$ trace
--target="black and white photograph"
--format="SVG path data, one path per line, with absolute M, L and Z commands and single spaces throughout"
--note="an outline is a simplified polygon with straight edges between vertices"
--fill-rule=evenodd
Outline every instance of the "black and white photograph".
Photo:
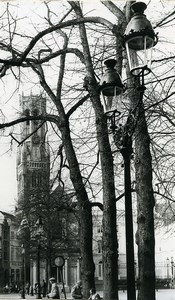
M 135 300 L 175 300 L 175 0 L 170 0 L 93 0 L 74 1 L 58 0 L 0 0 L 0 299 L 30 299 Z

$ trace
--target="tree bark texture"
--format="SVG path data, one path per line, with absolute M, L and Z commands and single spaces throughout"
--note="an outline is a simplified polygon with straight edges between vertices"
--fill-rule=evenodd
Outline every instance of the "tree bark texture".
M 138 228 L 137 233 L 138 255 L 139 272 L 138 293 L 138 300 L 155 300 L 155 247 L 154 224 L 154 198 L 152 184 L 152 159 L 150 151 L 150 140 L 147 128 L 147 124 L 145 119 L 145 115 L 143 105 L 141 102 L 141 108 L 139 113 L 135 135 L 135 156 L 136 182 L 137 204 L 137 215 Z
M 81 275 L 83 283 L 83 294 L 85 298 L 88 298 L 90 288 L 95 287 L 94 276 L 95 268 L 93 260 L 92 247 L 92 216 L 91 207 L 85 187 L 82 178 L 77 159 L 72 143 L 70 135 L 70 130 L 69 125 L 67 120 L 66 125 L 61 128 L 62 137 L 65 151 L 68 162 L 69 163 L 70 175 L 71 180 L 75 189 L 79 207 L 80 237 L 81 259 Z
M 118 299 L 118 248 L 116 226 L 116 202 L 114 180 L 113 159 L 109 142 L 106 124 L 102 118 L 99 123 L 97 121 L 97 128 L 99 147 L 101 155 L 101 163 L 103 178 L 103 271 L 103 298 L 109 300 L 114 299 Z

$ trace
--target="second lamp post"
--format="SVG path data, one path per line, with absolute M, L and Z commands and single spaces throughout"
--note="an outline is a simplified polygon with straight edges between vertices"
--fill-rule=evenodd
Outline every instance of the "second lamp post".
M 121 112 L 117 105 L 117 96 L 123 92 L 124 86 L 118 73 L 115 68 L 117 62 L 113 59 L 109 59 L 105 61 L 107 69 L 102 78 L 100 84 L 100 88 L 104 104 L 104 110 L 108 119 L 111 121 L 110 128 L 113 134 L 115 143 L 123 157 L 124 161 L 124 176 L 125 198 L 125 217 L 126 239 L 126 251 L 127 273 L 127 300 L 136 300 L 135 282 L 134 261 L 133 225 L 132 203 L 131 188 L 130 160 L 132 152 L 132 137 L 136 125 L 133 116 L 133 112 L 129 114 L 125 125 L 116 124 L 116 120 Z M 139 101 L 142 101 L 143 95 L 145 89 L 144 84 L 144 76 L 150 73 L 152 47 L 156 44 L 157 38 L 150 23 L 144 14 L 144 11 L 147 7 L 145 3 L 141 2 L 137 2 L 131 5 L 131 8 L 134 14 L 127 26 L 123 39 L 128 58 L 128 62 L 131 74 L 139 79 L 140 79 L 140 86 L 138 90 L 140 91 L 140 97 Z

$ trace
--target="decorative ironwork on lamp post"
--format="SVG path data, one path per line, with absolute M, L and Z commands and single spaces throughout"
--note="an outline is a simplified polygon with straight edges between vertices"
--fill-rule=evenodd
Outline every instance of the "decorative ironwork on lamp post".
M 122 155 L 124 160 L 124 176 L 125 198 L 125 217 L 126 239 L 127 282 L 127 300 L 136 300 L 135 275 L 134 251 L 133 234 L 133 223 L 132 202 L 131 179 L 130 163 L 131 157 L 133 151 L 132 146 L 132 137 L 135 130 L 137 118 L 136 114 L 137 108 L 129 112 L 127 119 L 124 125 L 117 123 L 120 113 L 119 104 L 117 100 L 117 96 L 121 95 L 124 90 L 124 86 L 118 73 L 115 68 L 117 62 L 113 59 L 109 59 L 104 62 L 107 68 L 100 82 L 100 90 L 103 97 L 104 112 L 110 121 L 110 128 L 112 131 L 115 143 L 118 149 Z M 140 79 L 140 86 L 138 89 L 140 96 L 139 102 L 142 102 L 143 95 L 145 90 L 144 81 L 145 76 L 150 73 L 151 57 L 152 48 L 157 42 L 157 37 L 153 30 L 151 25 L 143 13 L 147 6 L 142 2 L 138 2 L 131 5 L 131 9 L 133 10 L 134 14 L 127 26 L 123 39 L 125 48 L 127 53 L 130 72 L 132 75 Z

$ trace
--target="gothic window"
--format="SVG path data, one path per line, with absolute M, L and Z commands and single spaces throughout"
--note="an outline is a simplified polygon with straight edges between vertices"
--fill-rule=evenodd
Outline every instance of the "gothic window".
M 13 239 L 15 239 L 15 235 L 14 231 L 11 231 L 11 239 L 15 240 Z
M 103 275 L 102 266 L 102 261 L 99 261 L 98 268 L 98 279 L 103 279 Z
M 42 178 L 42 174 L 38 173 L 33 173 L 32 176 L 32 187 L 34 188 L 42 186 L 43 181 Z
M 102 241 L 100 240 L 96 243 L 98 243 L 98 250 L 97 251 L 98 253 L 102 253 Z
M 14 247 L 11 247 L 11 261 L 14 261 L 15 259 L 15 251 Z
M 14 259 L 18 260 L 19 258 L 20 256 L 21 258 L 21 247 L 17 247 L 16 250 L 16 258 Z
M 15 276 L 15 270 L 13 269 L 11 269 L 11 282 L 14 282 Z
M 36 133 L 34 134 L 33 134 L 32 138 L 33 144 L 37 144 L 37 146 L 40 142 L 40 138 L 38 134 Z
M 5 240 L 4 243 L 4 260 L 8 260 L 8 244 Z
M 38 186 L 41 186 L 42 184 L 42 176 L 39 172 L 37 178 L 38 176 Z
M 36 117 L 40 114 L 39 113 L 38 109 L 34 109 L 33 112 L 33 116 Z M 39 121 L 40 120 L 34 120 L 34 124 L 37 125 Z
M 97 225 L 97 233 L 102 233 L 102 225 Z
M 33 173 L 32 176 L 32 187 L 35 187 L 33 188 L 37 187 L 36 177 L 36 173 Z
M 40 157 L 40 152 L 37 144 L 36 147 L 33 147 L 32 152 L 33 152 L 33 156 L 36 160 L 39 160 Z M 36 168 L 37 166 L 35 165 Z M 35 163 L 35 164 L 37 164 Z
M 21 191 L 23 187 L 23 180 L 21 172 L 18 177 L 18 185 L 19 191 Z
M 6 239 L 7 241 L 8 237 L 8 230 L 6 229 L 4 229 L 4 239 Z
M 67 236 L 67 223 L 65 218 L 62 218 L 61 223 L 62 221 L 62 236 L 63 238 Z
M 31 116 L 30 115 L 30 111 L 31 110 L 27 109 L 24 111 L 24 115 L 27 117 Z M 27 120 L 26 123 L 26 125 L 30 125 L 30 120 Z

